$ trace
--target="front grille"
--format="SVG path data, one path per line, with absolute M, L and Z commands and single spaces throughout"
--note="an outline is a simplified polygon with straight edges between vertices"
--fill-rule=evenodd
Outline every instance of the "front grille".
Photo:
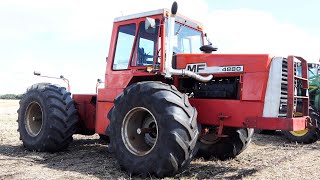
M 284 58 L 282 62 L 282 72 L 281 76 L 282 76 L 281 83 L 281 87 L 280 104 L 278 117 L 287 117 L 287 111 L 288 93 L 288 62 L 286 58 Z

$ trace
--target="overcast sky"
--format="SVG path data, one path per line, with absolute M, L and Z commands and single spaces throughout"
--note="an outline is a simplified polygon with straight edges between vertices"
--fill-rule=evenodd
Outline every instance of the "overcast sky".
M 136 0 L 118 1 L 94 0 L 57 0 L 53 1 L 37 0 L 0 0 L 0 94 L 11 93 L 23 93 L 27 87 L 34 83 L 47 81 L 64 85 L 59 81 L 33 76 L 33 71 L 39 71 L 43 74 L 57 76 L 62 74 L 70 80 L 72 93 L 95 93 L 96 78 L 104 79 L 105 61 L 108 51 L 113 19 L 116 17 L 133 13 L 171 7 L 173 0 Z M 268 53 L 285 56 L 289 54 L 300 55 L 310 61 L 317 62 L 320 57 L 320 10 L 320 1 L 314 0 L 303 1 L 299 0 L 227 0 L 178 0 L 178 12 L 192 19 L 202 22 L 206 31 L 214 45 L 219 46 L 219 53 Z

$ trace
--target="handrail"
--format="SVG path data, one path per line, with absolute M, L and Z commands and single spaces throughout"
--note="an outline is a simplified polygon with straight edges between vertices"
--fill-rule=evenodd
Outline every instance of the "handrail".
M 297 99 L 302 99 L 302 112 L 303 116 L 308 116 L 309 114 L 309 107 L 308 86 L 308 68 L 307 61 L 301 57 L 297 56 L 291 56 L 293 55 L 289 56 L 288 55 L 287 61 L 288 59 L 288 68 L 287 66 L 288 72 L 288 82 L 287 86 L 288 88 L 287 109 L 287 116 L 288 118 L 292 118 L 294 113 L 293 111 L 294 107 L 294 101 Z M 298 80 L 302 81 L 302 88 L 306 90 L 304 95 L 296 96 L 295 93 L 295 89 L 296 89 L 295 85 L 295 81 L 296 81 Z M 298 59 L 301 63 L 301 77 L 295 76 L 294 67 L 294 59 Z

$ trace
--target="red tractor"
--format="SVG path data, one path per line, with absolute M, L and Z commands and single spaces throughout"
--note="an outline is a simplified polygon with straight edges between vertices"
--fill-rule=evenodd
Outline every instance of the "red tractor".
M 97 134 L 110 139 L 109 148 L 113 151 L 121 167 L 129 173 L 145 176 L 149 174 L 161 177 L 174 175 L 187 166 L 195 155 L 223 159 L 234 158 L 246 149 L 251 140 L 254 128 L 274 130 L 299 131 L 315 125 L 308 115 L 308 82 L 306 61 L 299 57 L 272 57 L 267 54 L 212 54 L 216 49 L 210 44 L 204 46 L 206 37 L 202 30 L 202 25 L 177 13 L 177 4 L 173 3 L 171 11 L 164 9 L 115 18 L 107 61 L 104 88 L 99 88 L 97 94 L 72 94 L 64 88 L 47 83 L 31 85 L 21 100 L 18 112 L 19 132 L 24 145 L 28 150 L 55 152 L 66 148 L 71 143 L 73 134 Z M 302 63 L 302 76 L 295 75 L 294 59 Z M 294 117 L 297 99 L 302 102 L 302 112 L 299 117 Z

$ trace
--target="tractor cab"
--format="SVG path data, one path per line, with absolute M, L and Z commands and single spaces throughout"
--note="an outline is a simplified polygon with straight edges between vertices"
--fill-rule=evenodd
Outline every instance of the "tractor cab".
M 200 49 L 204 44 L 203 39 L 202 24 L 198 22 L 189 19 L 179 14 L 175 14 L 175 21 L 169 21 L 172 15 L 168 9 L 161 9 L 152 11 L 115 18 L 112 34 L 105 77 L 105 87 L 108 88 L 114 89 L 114 91 L 121 91 L 128 85 L 137 81 L 135 77 L 144 77 L 144 79 L 149 79 L 158 74 L 165 74 L 171 77 L 172 73 L 168 71 L 176 64 L 172 60 L 176 54 L 197 54 L 202 53 Z M 117 94 L 105 96 L 104 89 L 100 89 L 98 92 L 98 100 L 111 101 L 116 97 Z M 161 82 L 164 78 L 157 77 Z M 177 73 L 182 75 L 182 72 Z
M 97 119 L 105 119 L 106 115 L 112 107 L 114 99 L 128 86 L 139 81 L 161 81 L 165 83 L 166 79 L 163 75 L 168 75 L 170 80 L 172 73 L 168 70 L 172 70 L 176 63 L 174 59 L 177 54 L 193 54 L 202 53 L 199 48 L 204 45 L 202 28 L 202 24 L 196 21 L 187 18 L 179 14 L 174 14 L 175 19 L 172 22 L 172 12 L 166 8 L 142 13 L 118 17 L 114 19 L 114 21 L 105 76 L 105 88 L 98 89 L 97 98 Z M 110 121 L 96 121 L 95 128 L 97 133 L 104 134 L 105 130 Z M 182 74 L 183 69 L 177 74 Z M 192 72 L 193 75 L 200 76 Z

